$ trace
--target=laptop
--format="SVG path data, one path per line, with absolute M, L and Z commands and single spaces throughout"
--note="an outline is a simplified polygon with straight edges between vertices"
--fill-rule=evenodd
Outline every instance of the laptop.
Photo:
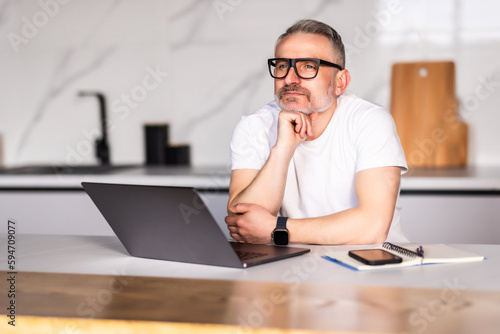
M 245 268 L 308 253 L 309 249 L 303 248 L 248 244 L 229 241 L 207 208 L 202 199 L 194 188 L 188 187 L 152 186 L 83 182 L 82 186 L 102 214 L 130 255 L 137 257 L 191 263 L 239 268 Z

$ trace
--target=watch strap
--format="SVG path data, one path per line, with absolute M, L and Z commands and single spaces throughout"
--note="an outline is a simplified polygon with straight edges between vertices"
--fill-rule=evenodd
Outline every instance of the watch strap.
M 277 224 L 276 229 L 286 229 L 286 225 L 288 218 L 289 217 L 283 217 L 279 216 L 278 218 L 277 216 Z

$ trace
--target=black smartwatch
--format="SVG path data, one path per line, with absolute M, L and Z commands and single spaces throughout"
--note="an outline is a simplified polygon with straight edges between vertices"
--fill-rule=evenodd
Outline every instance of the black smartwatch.
M 277 225 L 275 229 L 273 230 L 272 234 L 272 238 L 274 245 L 281 246 L 285 246 L 289 244 L 289 232 L 286 226 L 287 221 L 288 217 L 278 217 L 277 220 Z

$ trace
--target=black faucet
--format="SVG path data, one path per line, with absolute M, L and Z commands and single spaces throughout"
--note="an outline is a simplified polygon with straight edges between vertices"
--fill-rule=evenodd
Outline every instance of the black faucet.
M 110 155 L 107 134 L 107 122 L 106 111 L 105 98 L 103 94 L 98 92 L 80 92 L 78 96 L 94 96 L 98 98 L 100 109 L 100 113 L 101 129 L 102 137 L 96 139 L 95 143 L 96 151 L 96 156 L 100 161 L 101 165 L 110 165 Z

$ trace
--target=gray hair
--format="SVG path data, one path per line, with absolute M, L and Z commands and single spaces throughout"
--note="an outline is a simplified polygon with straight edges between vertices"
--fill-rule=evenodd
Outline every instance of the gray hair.
M 305 33 L 316 34 L 321 35 L 327 37 L 331 44 L 334 52 L 338 54 L 337 62 L 344 70 L 345 66 L 345 49 L 340 35 L 330 26 L 322 22 L 314 20 L 300 20 L 287 29 L 277 40 L 276 47 L 280 44 L 281 41 L 290 35 L 296 33 L 300 32 Z

